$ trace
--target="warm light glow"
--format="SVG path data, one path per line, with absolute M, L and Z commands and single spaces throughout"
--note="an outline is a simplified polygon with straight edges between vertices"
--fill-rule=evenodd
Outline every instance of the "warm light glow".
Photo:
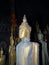
M 25 54 L 27 58 L 30 50 L 30 46 L 27 46 L 25 49 Z

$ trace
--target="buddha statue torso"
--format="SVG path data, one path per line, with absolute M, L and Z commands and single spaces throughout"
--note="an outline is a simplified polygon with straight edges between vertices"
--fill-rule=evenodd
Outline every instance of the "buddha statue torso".
M 28 24 L 26 20 L 25 15 L 23 19 L 23 23 L 20 25 L 20 28 L 19 28 L 19 38 L 21 38 L 21 42 L 19 42 L 19 44 L 16 46 L 16 65 L 38 65 L 38 61 L 40 60 L 38 59 L 38 49 L 37 48 L 39 48 L 38 44 L 35 43 L 33 42 L 30 42 L 30 32 L 31 32 L 31 27 Z M 34 55 L 36 55 L 34 56 Z M 37 47 L 36 46 L 37 46 Z M 36 48 L 36 49 L 35 49 Z M 35 59 L 34 58 L 35 58 Z M 36 63 L 35 63 L 36 62 Z
M 39 46 L 38 43 L 32 42 L 31 43 L 29 39 L 26 39 L 24 42 L 23 40 L 17 45 L 16 52 L 17 56 L 16 54 L 17 59 L 16 62 L 17 60 L 16 64 L 19 65 L 38 65 L 39 63 L 39 56 L 38 58 L 39 52 L 38 54 L 39 50 Z

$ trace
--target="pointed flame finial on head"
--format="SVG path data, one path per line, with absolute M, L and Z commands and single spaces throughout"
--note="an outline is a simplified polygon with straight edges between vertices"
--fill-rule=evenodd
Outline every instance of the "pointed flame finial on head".
M 27 19 L 25 13 L 23 17 L 23 22 L 27 22 Z

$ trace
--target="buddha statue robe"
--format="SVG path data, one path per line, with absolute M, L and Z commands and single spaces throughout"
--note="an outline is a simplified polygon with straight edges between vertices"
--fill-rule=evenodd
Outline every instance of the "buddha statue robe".
M 30 42 L 30 40 L 26 38 L 25 38 L 17 45 L 16 50 L 16 65 L 38 65 L 39 63 L 39 47 L 38 43 L 32 42 Z

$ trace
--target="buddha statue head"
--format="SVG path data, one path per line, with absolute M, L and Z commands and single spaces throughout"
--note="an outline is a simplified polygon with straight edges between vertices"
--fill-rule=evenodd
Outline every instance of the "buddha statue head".
M 38 39 L 39 41 L 43 41 L 43 35 L 41 31 L 41 29 L 38 34 Z
M 47 24 L 46 28 L 49 33 L 49 25 Z
M 26 37 L 26 38 L 30 38 L 31 27 L 29 26 L 27 22 L 26 15 L 24 15 L 23 20 L 23 21 L 20 26 L 19 29 L 19 38 L 22 39 Z
M 39 30 L 40 30 L 38 21 L 36 21 L 36 31 L 39 32 Z
M 11 33 L 10 40 L 10 45 L 12 45 L 13 47 L 14 43 L 13 33 L 13 29 L 11 29 Z
M 1 47 L 0 52 L 0 56 L 4 55 L 3 54 L 3 49 Z

